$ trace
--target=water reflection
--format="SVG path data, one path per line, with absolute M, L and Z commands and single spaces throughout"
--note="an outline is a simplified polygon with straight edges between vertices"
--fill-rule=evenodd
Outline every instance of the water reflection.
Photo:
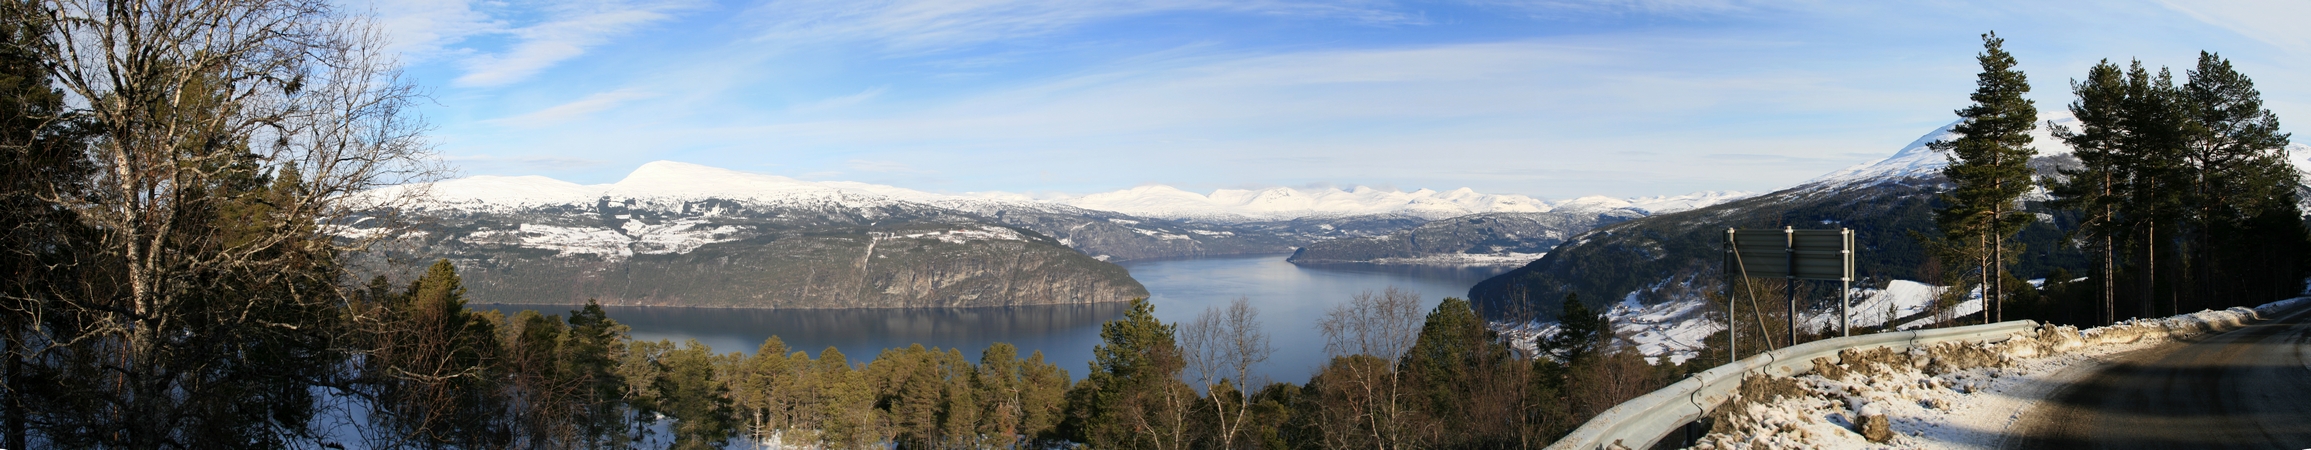
M 1039 350 L 1051 361 L 1080 379 L 1099 340 L 1099 324 L 1122 317 L 1124 304 L 982 308 L 890 310 L 783 310 L 641 307 L 605 307 L 612 318 L 630 326 L 635 340 L 698 340 L 720 352 L 753 353 L 766 338 L 776 334 L 792 349 L 816 353 L 832 345 L 855 362 L 864 362 L 882 350 L 919 343 L 929 347 L 960 348 L 970 360 L 993 342 L 1010 342 L 1024 353 Z M 1256 372 L 1275 381 L 1304 382 L 1326 359 L 1322 337 L 1314 325 L 1326 310 L 1360 292 L 1393 286 L 1418 292 L 1424 299 L 1423 308 L 1431 308 L 1445 296 L 1464 296 L 1470 286 L 1509 268 L 1449 268 L 1355 265 L 1299 266 L 1283 261 L 1284 254 L 1131 262 L 1121 264 L 1150 290 L 1158 318 L 1172 324 L 1191 320 L 1207 307 L 1223 306 L 1239 296 L 1250 298 L 1257 307 L 1278 352 Z M 524 309 L 567 315 L 568 306 L 476 305 L 510 313 Z
M 997 342 L 1008 342 L 1020 348 L 1022 356 L 1034 350 L 1044 350 L 1047 359 L 1079 376 L 1098 339 L 1098 325 L 1121 316 L 1126 304 L 1097 304 L 937 309 L 896 309 L 789 310 L 658 307 L 604 307 L 611 318 L 631 327 L 631 335 L 635 340 L 652 341 L 664 339 L 679 343 L 692 338 L 720 352 L 754 353 L 767 338 L 776 334 L 792 350 L 806 351 L 815 356 L 830 346 L 838 349 L 854 362 L 864 362 L 886 348 L 899 348 L 918 343 L 928 346 L 960 349 L 975 362 L 981 350 Z M 510 313 L 524 309 L 537 309 L 542 312 L 567 314 L 568 306 L 480 305 Z
M 1239 296 L 1249 298 L 1258 309 L 1277 352 L 1255 372 L 1274 381 L 1303 382 L 1330 358 L 1324 353 L 1324 340 L 1316 325 L 1327 309 L 1365 290 L 1377 291 L 1391 286 L 1416 292 L 1422 296 L 1423 314 L 1447 296 L 1462 297 L 1477 282 L 1506 271 L 1511 267 L 1450 268 L 1406 266 L 1355 265 L 1300 266 L 1284 261 L 1284 254 L 1123 263 L 1133 277 L 1149 287 L 1158 317 L 1169 324 L 1192 320 L 1207 307 L 1223 306 Z

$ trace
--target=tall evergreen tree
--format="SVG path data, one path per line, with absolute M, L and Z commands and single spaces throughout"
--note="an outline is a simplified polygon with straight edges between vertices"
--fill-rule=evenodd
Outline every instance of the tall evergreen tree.
M 2032 185 L 2032 172 L 2027 163 L 2035 154 L 2030 133 L 2035 127 L 2037 112 L 2033 102 L 2023 96 L 2030 90 L 2026 76 L 2015 68 L 2016 60 L 2002 48 L 2003 40 L 1992 33 L 1982 35 L 1985 51 L 1977 58 L 1983 70 L 1978 76 L 1976 91 L 1969 97 L 1975 104 L 1955 112 L 1963 119 L 1954 129 L 1959 138 L 1930 143 L 1930 148 L 1948 153 L 1951 162 L 1942 172 L 1956 187 L 1942 195 L 1943 208 L 1936 211 L 1936 220 L 1947 240 L 1975 246 L 1986 299 L 1985 320 L 1996 321 L 2003 291 L 2004 265 L 2009 254 L 2019 254 L 2024 250 L 2010 239 L 2034 218 L 2018 209 L 2017 201 Z
M 1079 409 L 1081 439 L 1096 448 L 1178 448 L 1184 445 L 1180 438 L 1187 423 L 1172 414 L 1175 407 L 1184 408 L 1193 401 L 1176 398 L 1187 387 L 1178 378 L 1186 366 L 1174 339 L 1174 327 L 1154 317 L 1152 305 L 1144 299 L 1134 299 L 1123 319 L 1103 323 L 1101 334 L 1103 344 L 1096 346 L 1086 382 L 1091 390 L 1082 396 L 1071 396 L 1071 402 L 1080 398 L 1087 404 L 1070 406 Z
M 1590 310 L 1578 300 L 1577 294 L 1567 293 L 1559 314 L 1559 325 L 1556 333 L 1539 338 L 1536 342 L 1536 347 L 1544 358 L 1554 359 L 1558 364 L 1571 364 L 1598 351 L 1604 342 L 1611 337 L 1610 322 L 1603 312 Z
M 2183 155 L 2188 121 L 2182 97 L 2165 67 L 2154 75 L 2138 60 L 2131 63 L 2126 73 L 2125 94 L 2120 111 L 2120 123 L 2125 132 L 2118 149 L 2124 178 L 2120 190 L 2124 198 L 2117 215 L 2130 229 L 2136 281 L 2139 285 L 2136 317 L 2153 317 L 2163 281 L 2173 281 L 2162 272 L 2174 263 L 2161 260 L 2161 255 L 2171 252 L 2178 221 L 2185 211 L 2185 190 L 2189 188 Z
M 655 362 L 663 369 L 653 385 L 658 395 L 657 410 L 675 420 L 671 429 L 674 440 L 669 448 L 688 450 L 721 448 L 737 431 L 732 419 L 733 411 L 726 382 L 716 378 L 715 357 L 710 348 L 690 339 L 679 349 L 667 352 Z
M 2201 52 L 2195 68 L 2188 72 L 2188 82 L 2178 91 L 2188 122 L 2182 129 L 2186 137 L 2181 160 L 2188 175 L 2186 237 L 2192 307 L 2222 307 L 2225 298 L 2238 298 L 2226 302 L 2262 301 L 2293 293 L 2303 277 L 2301 253 L 2305 235 L 2296 203 L 2297 174 L 2286 160 L 2290 134 L 2279 132 L 2277 116 L 2264 107 L 2252 80 L 2234 70 L 2229 61 L 2211 52 Z M 2187 305 L 2170 302 L 2170 309 L 2178 313 Z
M 370 418 L 387 434 L 374 437 L 380 444 L 424 448 L 470 448 L 497 447 L 509 444 L 512 438 L 506 419 L 507 408 L 498 394 L 504 370 L 497 360 L 503 356 L 495 324 L 465 308 L 465 290 L 452 264 L 438 259 L 407 291 L 366 314 L 386 318 L 370 338 L 371 356 L 362 360 L 363 379 L 375 400 Z
M 2127 131 L 2122 122 L 2127 93 L 2125 77 L 2119 67 L 2105 60 L 2090 69 L 2087 79 L 2070 82 L 2076 99 L 2068 106 L 2080 127 L 2075 130 L 2051 123 L 2053 134 L 2073 148 L 2073 155 L 2082 162 L 2079 168 L 2061 170 L 2062 180 L 2048 183 L 2054 206 L 2086 212 L 2079 232 L 2095 236 L 2102 257 L 2098 262 L 2102 302 L 2099 317 L 2103 324 L 2115 323 L 2117 259 L 2114 238 L 2126 230 L 2116 213 L 2124 200 L 2117 188 L 2129 175 L 2124 171 L 2129 167 L 2122 154 Z

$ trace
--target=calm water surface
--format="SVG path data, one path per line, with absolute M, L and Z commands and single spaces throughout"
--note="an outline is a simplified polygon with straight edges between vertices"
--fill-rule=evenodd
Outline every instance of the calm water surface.
M 1010 342 L 1026 354 L 1040 349 L 1048 359 L 1079 379 L 1085 374 L 1102 323 L 1122 317 L 1125 304 L 921 310 L 774 310 L 644 307 L 607 307 L 610 317 L 631 327 L 634 339 L 684 341 L 692 338 L 719 351 L 753 353 L 767 337 L 778 335 L 790 349 L 818 353 L 829 346 L 838 349 L 854 363 L 865 362 L 884 349 L 919 343 L 927 347 L 958 348 L 974 362 L 981 350 L 996 342 Z M 1285 254 L 1127 262 L 1122 265 L 1151 292 L 1157 316 L 1168 324 L 1188 322 L 1208 307 L 1223 307 L 1237 297 L 1248 297 L 1259 310 L 1277 352 L 1258 371 L 1276 381 L 1303 382 L 1327 359 L 1316 324 L 1326 309 L 1368 289 L 1375 291 L 1393 286 L 1422 294 L 1424 312 L 1447 296 L 1464 296 L 1471 285 L 1509 268 L 1430 268 L 1367 266 L 1302 267 L 1284 261 Z M 537 307 L 510 305 L 479 305 L 509 312 Z M 567 307 L 545 307 L 542 312 L 567 315 Z

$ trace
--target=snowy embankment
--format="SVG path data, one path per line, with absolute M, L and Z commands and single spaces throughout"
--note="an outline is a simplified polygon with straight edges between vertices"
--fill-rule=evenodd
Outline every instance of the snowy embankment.
M 1654 361 L 1666 357 L 1672 362 L 1680 363 L 1696 356 L 1706 338 L 1725 329 L 1722 309 L 1710 307 L 1706 300 L 1698 297 L 1648 304 L 1639 301 L 1635 292 L 1608 308 L 1605 314 L 1611 322 L 1617 339 Z M 1894 280 L 1884 289 L 1853 289 L 1852 326 L 1859 328 L 1875 327 L 1899 318 L 1925 315 L 1936 298 L 1947 288 L 1906 280 Z M 1557 325 L 1552 321 L 1520 326 L 1510 323 L 1496 323 L 1495 328 L 1520 350 L 1532 352 L 1535 338 L 1554 334 Z M 1804 326 L 1811 330 L 1832 330 L 1837 324 L 1836 309 L 1803 313 Z M 1981 311 L 1980 289 L 1975 289 L 1968 299 L 1950 308 L 1947 315 L 1960 317 Z M 1937 318 L 1928 316 L 1901 324 L 1898 329 L 1913 329 L 1934 322 Z M 1761 302 L 1779 302 L 1779 299 L 1762 299 Z
M 2232 329 L 2310 300 L 2308 296 L 2249 308 L 2240 307 L 2153 319 L 2141 319 L 2082 331 L 2066 326 L 2041 326 L 2035 334 L 2017 336 L 2003 342 L 1967 345 L 1947 344 L 1928 349 L 1842 352 L 1837 360 L 1816 359 L 1813 372 L 1792 378 L 1756 377 L 1745 380 L 1736 398 L 1712 413 L 1713 431 L 1692 448 L 1709 449 L 1788 448 L 1994 448 L 2029 407 L 2124 353 L 2149 348 L 2173 339 Z

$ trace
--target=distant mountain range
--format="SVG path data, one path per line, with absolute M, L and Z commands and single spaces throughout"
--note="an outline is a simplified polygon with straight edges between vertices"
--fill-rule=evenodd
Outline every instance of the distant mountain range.
M 1683 196 L 1625 200 L 1594 196 L 1574 199 L 1537 212 L 1491 212 L 1452 217 L 1383 235 L 1318 241 L 1296 251 L 1288 260 L 1300 264 L 1376 264 L 1482 266 L 1521 265 L 1537 259 L 1572 236 L 1601 225 L 1718 204 L 1748 196 L 1746 192 L 1707 192 Z
M 1038 199 L 1007 193 L 939 194 L 865 183 L 807 181 L 662 160 L 643 165 L 615 184 L 581 185 L 539 176 L 481 176 L 375 190 L 367 195 L 421 199 L 402 212 L 421 219 L 415 233 L 364 256 L 384 273 L 393 263 L 447 258 L 458 264 L 475 296 L 489 302 L 567 304 L 598 298 L 608 304 L 802 308 L 871 308 L 981 306 L 1120 301 L 1147 293 L 1113 262 L 1136 259 L 1287 252 L 1319 242 L 1380 236 L 1465 214 L 1545 214 L 1562 210 L 1637 215 L 1713 202 L 1724 194 L 1625 200 L 1590 197 L 1554 205 L 1528 197 L 1456 191 L 1310 190 L 1219 191 L 1204 196 L 1157 185 L 1092 195 Z

